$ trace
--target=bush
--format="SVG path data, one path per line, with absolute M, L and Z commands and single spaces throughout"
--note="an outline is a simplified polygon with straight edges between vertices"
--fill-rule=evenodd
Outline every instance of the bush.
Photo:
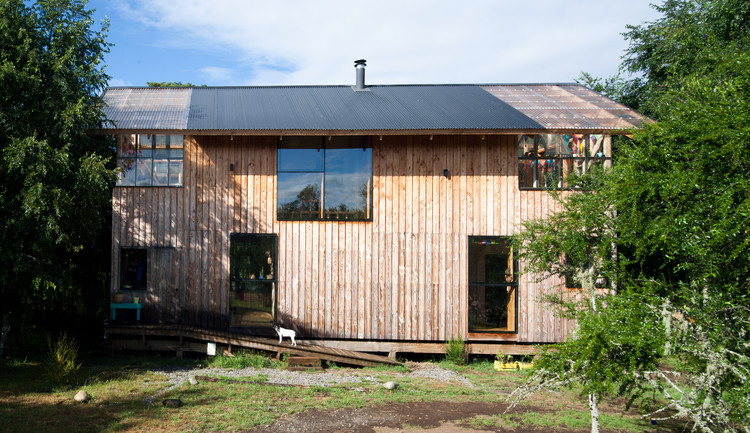
M 458 365 L 462 365 L 466 363 L 467 356 L 465 350 L 465 344 L 463 340 L 459 337 L 455 337 L 445 343 L 445 359 L 448 361 Z
M 47 367 L 47 373 L 51 380 L 56 386 L 64 383 L 68 380 L 69 376 L 76 372 L 80 368 L 80 364 L 77 362 L 78 358 L 78 344 L 71 339 L 68 339 L 67 335 L 63 333 L 54 344 L 49 339 L 48 343 L 50 351 L 50 355 Z

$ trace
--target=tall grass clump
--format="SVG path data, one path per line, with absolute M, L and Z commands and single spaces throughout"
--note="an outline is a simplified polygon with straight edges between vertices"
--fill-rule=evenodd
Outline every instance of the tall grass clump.
M 53 384 L 58 385 L 65 384 L 70 376 L 79 370 L 80 366 L 78 362 L 78 344 L 63 333 L 53 344 L 50 339 L 48 342 L 50 353 L 46 368 L 49 377 Z
M 446 341 L 445 346 L 445 360 L 451 362 L 457 365 L 462 365 L 466 363 L 466 357 L 465 344 L 462 338 L 457 336 L 450 340 Z
M 218 355 L 209 359 L 208 364 L 209 367 L 220 368 L 231 368 L 236 369 L 249 368 L 281 368 L 282 362 L 271 359 L 263 354 L 252 351 L 243 350 L 235 353 L 231 356 Z

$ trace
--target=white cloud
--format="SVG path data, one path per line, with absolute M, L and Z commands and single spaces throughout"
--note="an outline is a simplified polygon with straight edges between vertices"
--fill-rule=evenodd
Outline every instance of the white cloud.
M 200 69 L 201 74 L 207 78 L 211 82 L 230 82 L 234 80 L 235 71 L 231 69 L 227 68 L 212 66 L 208 66 Z
M 584 70 L 598 76 L 615 74 L 626 44 L 622 37 L 626 24 L 639 24 L 658 16 L 646 0 L 582 0 L 572 1 L 550 0 L 479 0 L 459 2 L 445 0 L 379 1 L 303 0 L 251 1 L 235 0 L 192 1 L 158 0 L 133 0 L 123 6 L 134 19 L 167 31 L 171 39 L 168 43 L 194 49 L 218 51 L 235 62 L 236 70 L 205 67 L 203 73 L 222 75 L 249 84 L 346 84 L 354 81 L 353 59 L 364 58 L 368 60 L 367 82 L 380 84 L 413 83 L 548 82 L 572 81 Z
M 133 83 L 128 82 L 120 79 L 114 78 L 113 78 L 108 81 L 108 86 L 113 87 L 122 87 L 133 86 Z

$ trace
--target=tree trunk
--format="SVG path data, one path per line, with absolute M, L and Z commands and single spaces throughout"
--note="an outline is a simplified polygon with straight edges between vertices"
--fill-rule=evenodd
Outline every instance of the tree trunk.
M 599 421 L 598 402 L 598 398 L 596 393 L 593 392 L 589 394 L 589 404 L 591 416 L 591 433 L 599 433 Z

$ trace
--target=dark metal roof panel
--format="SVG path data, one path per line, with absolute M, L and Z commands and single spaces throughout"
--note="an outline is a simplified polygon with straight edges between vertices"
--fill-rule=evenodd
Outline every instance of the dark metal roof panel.
M 193 89 L 187 130 L 421 130 L 486 129 L 518 130 L 541 129 L 540 125 L 504 102 L 474 85 L 405 85 L 401 86 L 372 86 L 363 91 L 355 91 L 349 86 L 250 87 L 213 87 Z

